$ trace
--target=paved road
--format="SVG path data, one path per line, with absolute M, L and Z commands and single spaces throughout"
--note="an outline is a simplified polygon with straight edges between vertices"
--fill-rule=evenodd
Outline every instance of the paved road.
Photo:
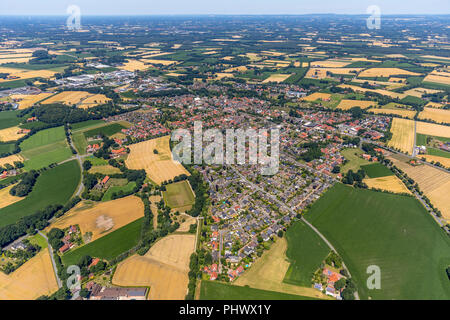
M 56 265 L 53 254 L 53 250 L 48 240 L 48 239 L 41 231 L 37 230 L 38 234 L 42 236 L 47 242 L 48 246 L 48 250 L 49 250 L 53 268 L 56 279 L 57 280 L 58 288 L 61 288 L 62 286 L 62 282 L 59 277 L 58 275 L 58 271 L 57 270 Z
M 236 169 L 237 168 L 231 167 L 239 176 L 255 190 L 259 191 L 265 194 L 271 199 L 278 204 L 286 208 L 292 213 L 296 215 L 297 215 L 297 213 L 284 203 L 263 189 L 256 185 L 251 182 Z M 331 250 L 337 253 L 337 251 L 334 247 L 320 232 L 320 231 L 311 224 L 305 219 L 301 216 L 301 221 L 303 222 L 313 230 L 319 237 L 323 239 L 326 244 L 328 245 Z M 343 266 L 347 271 L 349 275 L 349 277 L 351 277 L 351 273 L 343 261 Z M 359 296 L 358 292 L 355 292 L 355 297 L 358 301 L 360 299 Z

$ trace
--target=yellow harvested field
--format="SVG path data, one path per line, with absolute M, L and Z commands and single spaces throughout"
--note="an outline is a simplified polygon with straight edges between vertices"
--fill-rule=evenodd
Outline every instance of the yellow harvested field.
M 191 225 L 196 223 L 196 219 L 193 217 L 189 215 L 185 214 L 181 214 L 179 217 L 179 220 L 180 226 L 177 230 L 177 232 L 188 232 L 190 228 L 190 224 Z M 183 219 L 184 221 L 184 222 L 182 221 Z
M 91 94 L 87 92 L 83 91 L 65 91 L 55 95 L 50 98 L 49 98 L 42 102 L 42 104 L 46 104 L 61 103 L 68 105 L 74 105 L 79 103 L 84 99 L 90 96 Z
M 52 78 L 56 73 L 56 72 L 48 70 L 29 70 L 10 68 L 4 67 L 0 67 L 0 73 L 8 73 L 10 77 L 14 77 L 13 78 L 7 79 L 0 79 L 0 82 L 5 82 L 14 80 L 18 80 L 34 78 L 39 78 L 37 77 L 46 78 Z
M 417 75 L 421 75 L 418 73 L 412 72 L 398 68 L 371 68 L 361 72 L 358 77 L 389 77 L 397 75 L 408 75 L 412 76 Z
M 268 77 L 268 78 L 261 82 L 264 83 L 274 82 L 278 83 L 282 82 L 291 76 L 293 74 L 273 74 Z
M 44 92 L 36 95 L 11 95 L 11 98 L 17 100 L 21 100 L 17 103 L 19 104 L 19 109 L 24 109 L 28 108 L 41 101 L 53 95 L 53 93 Z
M 15 141 L 22 137 L 26 135 L 25 133 L 18 133 L 22 131 L 20 130 L 22 129 L 17 126 L 13 127 L 12 127 L 0 130 L 0 141 L 2 142 Z
M 100 202 L 96 203 L 91 201 L 85 201 L 81 202 L 63 216 L 55 221 L 50 226 L 46 228 L 46 233 L 53 228 L 66 228 L 72 225 L 79 225 L 82 235 L 85 235 L 86 232 L 92 232 L 91 242 L 106 235 L 144 216 L 144 205 L 140 198 L 132 195 L 127 197 L 105 202 Z
M 430 82 L 448 85 L 450 85 L 450 73 L 443 73 L 437 74 L 429 73 L 423 80 L 423 82 Z
M 397 109 L 389 108 L 385 108 L 381 107 L 383 108 L 369 108 L 368 112 L 376 114 L 399 115 L 397 116 L 405 117 L 409 119 L 413 119 L 416 113 L 416 111 L 403 109 L 399 108 Z
M 339 103 L 340 104 L 336 107 L 343 110 L 347 110 L 352 108 L 355 107 L 359 107 L 362 109 L 366 109 L 370 107 L 378 105 L 376 104 L 378 103 L 374 101 L 354 100 L 350 100 L 344 99 Z
M 442 92 L 442 90 L 438 90 L 422 88 L 414 88 L 404 92 L 405 94 L 416 97 L 421 98 L 425 94 L 433 94 L 437 93 Z
M 229 68 L 223 71 L 226 73 L 237 72 L 244 72 L 248 70 L 249 69 L 245 66 L 237 66 L 239 67 L 235 67 Z
M 183 174 L 190 175 L 188 171 L 178 162 L 173 160 L 169 144 L 170 136 L 166 136 L 149 140 L 137 143 L 138 144 L 129 145 L 130 153 L 125 163 L 129 169 L 144 169 L 151 180 L 159 185 L 164 181 L 170 180 L 179 175 Z M 155 148 L 158 152 L 156 155 L 154 152 Z
M 429 101 L 431 102 L 428 102 L 425 106 L 425 107 L 434 108 L 442 108 L 443 106 L 443 104 L 434 102 Z
M 431 55 L 423 55 L 420 57 L 425 58 L 433 59 L 442 60 L 446 60 L 450 61 L 450 57 L 437 56 Z
M 195 250 L 195 235 L 184 235 L 174 234 L 163 238 L 154 244 L 144 256 L 134 255 L 119 264 L 114 274 L 112 281 L 113 285 L 126 286 L 141 286 L 150 287 L 149 300 L 184 300 L 187 293 L 189 262 L 190 256 Z
M 407 193 L 412 194 L 409 190 L 397 176 L 393 175 L 392 176 L 388 176 L 375 178 L 367 178 L 363 180 L 364 184 L 365 182 L 369 188 L 379 189 L 396 193 Z
M 1 189 L 0 190 L 0 208 L 3 208 L 8 206 L 14 203 L 24 199 L 23 197 L 18 197 L 10 195 L 9 191 L 15 186 L 13 185 L 11 185 L 5 188 Z
M 411 155 L 413 151 L 414 139 L 414 121 L 412 120 L 396 118 L 393 118 L 391 127 L 392 137 L 390 141 L 388 142 L 388 146 L 393 148 L 398 149 Z
M 331 77 L 327 74 L 330 73 L 338 75 L 347 75 L 352 74 L 356 75 L 362 68 L 310 68 L 307 72 L 305 76 L 305 78 L 318 79 L 323 79 L 329 77 Z
M 323 61 L 315 61 L 310 63 L 311 67 L 324 68 L 341 68 L 351 64 L 351 61 L 342 61 L 330 60 L 327 60 Z
M 80 105 L 77 107 L 84 109 L 107 103 L 108 102 L 112 100 L 103 94 L 95 94 L 84 99 Z
M 0 158 L 0 166 L 3 166 L 8 163 L 8 164 L 13 165 L 15 161 L 18 161 L 23 162 L 24 160 L 24 158 L 18 154 L 14 154 L 7 157 Z
M 448 110 L 432 108 L 425 107 L 423 111 L 419 113 L 419 119 L 429 119 L 439 123 L 446 123 L 450 124 L 450 110 Z
M 387 96 L 394 98 L 398 98 L 401 99 L 406 97 L 407 95 L 402 93 L 398 93 L 382 89 L 368 89 L 353 85 L 341 84 L 337 87 L 343 88 L 350 89 L 356 92 L 374 92 Z
M 388 158 L 393 161 L 394 164 L 403 171 L 411 178 L 417 182 L 419 187 L 430 200 L 434 206 L 440 210 L 444 219 L 449 223 L 450 221 L 450 201 L 448 201 L 448 196 L 450 188 L 450 174 L 429 165 L 412 166 L 405 162 L 398 160 L 393 156 Z
M 142 61 L 152 64 L 160 64 L 166 66 L 179 63 L 178 62 L 178 61 L 163 60 L 149 59 L 142 59 Z
M 430 123 L 419 121 L 417 121 L 417 133 L 428 135 L 435 136 L 450 138 L 450 126 L 446 126 L 437 124 Z
M 441 163 L 444 167 L 449 168 L 450 168 L 450 158 L 443 157 L 432 155 L 420 155 L 418 156 L 420 159 L 425 158 L 425 161 L 430 162 L 437 162 Z
M 323 299 L 331 299 L 319 291 L 309 287 L 305 287 L 289 284 L 283 282 L 284 277 L 290 265 L 286 258 L 287 242 L 285 237 L 278 239 L 267 252 L 266 250 L 259 259 L 234 282 L 235 285 L 242 286 L 248 285 L 252 288 L 286 293 L 290 294 L 306 296 Z
M 28 63 L 31 58 L 32 57 L 13 57 L 9 58 L 1 58 L 0 60 L 0 64 L 15 63 Z
M 224 78 L 232 78 L 235 76 L 231 73 L 217 73 L 213 75 L 213 80 L 220 80 Z
M 54 273 L 48 249 L 46 248 L 40 252 L 11 274 L 7 275 L 0 271 L 0 300 L 34 300 L 43 295 L 49 295 L 58 290 L 58 287 Z
M 110 165 L 105 165 L 101 166 L 93 166 L 89 171 L 89 173 L 95 174 L 94 173 L 111 174 L 119 174 L 121 173 L 120 169 L 117 168 Z
M 133 72 L 137 70 L 138 71 L 140 71 L 148 69 L 150 66 L 141 61 L 135 60 L 129 60 L 128 62 L 124 63 L 124 65 L 117 68 L 124 70 L 125 70 Z
M 331 94 L 315 92 L 303 98 L 301 98 L 301 100 L 308 101 L 312 101 L 321 100 L 323 101 L 328 100 L 331 98 Z

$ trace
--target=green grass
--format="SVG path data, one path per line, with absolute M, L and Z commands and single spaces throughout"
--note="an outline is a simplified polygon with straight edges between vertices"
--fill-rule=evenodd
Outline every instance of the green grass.
M 72 154 L 67 143 L 63 127 L 58 127 L 54 128 L 46 129 L 38 132 L 22 142 L 20 146 L 22 150 L 22 155 L 27 159 L 24 161 L 25 169 L 29 170 L 34 169 L 39 169 L 47 166 L 52 163 L 58 163 L 70 158 Z
M 36 234 L 33 236 L 28 238 L 28 239 L 30 242 L 30 243 L 39 245 L 42 249 L 43 249 L 47 248 L 48 244 L 45 238 L 43 238 L 40 234 Z
M 271 291 L 256 289 L 245 286 L 237 286 L 216 281 L 208 281 L 204 280 L 201 282 L 200 295 L 200 300 L 318 300 L 313 298 Z
M 446 151 L 435 148 L 427 148 L 427 154 L 431 155 L 438 156 L 446 158 L 450 158 L 450 152 L 446 152 Z
M 17 117 L 19 113 L 19 111 L 1 111 L 0 114 L 0 129 L 4 129 L 18 125 L 21 121 L 21 118 Z
M 22 200 L 4 208 L 0 209 L 0 227 L 14 223 L 23 217 L 33 214 L 39 210 L 43 209 L 52 204 L 59 204 L 64 205 L 73 195 L 79 183 L 81 176 L 80 168 L 77 161 L 73 160 L 41 173 L 32 191 L 27 197 Z
M 297 221 L 290 227 L 286 233 L 288 248 L 286 252 L 286 255 L 291 263 L 283 281 L 291 284 L 309 287 L 311 286 L 311 280 L 315 271 L 317 270 L 322 262 L 330 252 L 330 250 L 324 241 L 309 227 L 303 221 Z
M 79 248 L 69 252 L 62 256 L 63 263 L 67 266 L 75 264 L 79 261 L 82 256 L 87 255 L 104 259 L 109 261 L 137 245 L 141 234 L 141 229 L 144 217 L 139 219 L 100 238 Z
M 307 215 L 307 219 L 312 222 L 333 245 L 344 260 L 358 286 L 360 297 L 366 300 L 369 296 L 373 299 L 450 299 L 450 288 L 445 269 L 450 263 L 450 240 L 418 201 L 412 197 L 354 188 L 341 184 L 337 184 L 324 194 L 312 207 Z M 366 283 L 368 276 L 366 270 L 369 265 L 378 265 L 381 270 L 381 290 L 368 290 Z
M 132 191 L 135 186 L 136 186 L 136 182 L 132 181 L 133 182 L 130 182 L 124 186 L 112 186 L 108 188 L 108 189 L 105 193 L 102 199 L 102 201 L 108 201 L 112 200 L 112 195 L 113 193 L 117 193 L 122 190 L 125 193 Z
M 166 204 L 171 208 L 178 208 L 194 204 L 195 200 L 194 195 L 192 192 L 189 182 L 186 180 L 166 185 L 166 191 L 163 192 L 163 197 Z
M 9 153 L 15 150 L 15 144 L 13 143 L 0 143 L 0 154 Z
M 375 163 L 364 165 L 361 167 L 366 173 L 369 178 L 375 178 L 389 176 L 393 175 L 393 172 L 385 166 L 378 162 L 375 162 Z
M 82 132 L 72 133 L 72 140 L 75 148 L 78 152 L 78 153 L 82 155 L 86 154 L 86 149 L 88 145 L 88 143 L 83 133 Z
M 72 131 L 77 131 L 81 129 L 85 129 L 85 128 L 103 123 L 105 122 L 102 120 L 88 120 L 86 121 L 80 122 L 72 124 L 71 123 L 71 127 Z
M 118 123 L 113 123 L 108 125 L 107 125 L 97 128 L 90 130 L 84 132 L 85 137 L 87 138 L 96 136 L 100 134 L 103 134 L 109 136 L 113 135 L 119 132 L 126 127 Z
M 61 141 L 61 140 L 65 140 L 65 134 L 64 129 L 61 125 L 61 127 L 52 128 L 40 131 L 33 135 L 29 138 L 23 141 L 20 145 L 22 151 L 26 151 L 43 146 Z
M 97 166 L 108 165 L 108 160 L 102 159 L 103 158 L 99 158 L 92 156 L 88 157 L 86 157 L 85 160 L 87 160 L 91 162 L 92 166 Z
M 341 167 L 341 172 L 344 173 L 349 172 L 347 171 L 352 170 L 354 172 L 359 171 L 357 170 L 361 169 L 361 166 L 365 165 L 370 164 L 370 162 L 360 157 L 363 153 L 363 151 L 359 149 L 355 148 L 349 148 L 341 151 L 341 153 L 348 161 L 346 164 Z

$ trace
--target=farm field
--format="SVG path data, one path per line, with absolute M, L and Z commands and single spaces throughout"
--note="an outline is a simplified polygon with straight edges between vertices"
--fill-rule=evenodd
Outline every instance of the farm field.
M 14 77 L 16 81 L 17 80 L 22 80 L 36 78 L 42 78 L 47 79 L 51 78 L 57 73 L 56 71 L 48 70 L 32 70 L 13 68 L 4 67 L 0 67 L 0 73 L 9 73 L 11 77 Z M 10 80 L 8 80 L 0 79 L 0 83 L 6 82 L 10 82 Z M 14 61 L 9 61 L 12 62 Z
M 133 72 L 137 70 L 141 71 L 144 70 L 145 70 L 151 67 L 151 65 L 145 64 L 145 63 L 138 60 L 131 60 L 131 59 L 127 62 L 123 64 L 125 65 L 118 67 L 120 69 L 129 71 Z
M 134 181 L 132 181 L 122 186 L 113 186 L 109 187 L 107 191 L 105 193 L 102 199 L 102 201 L 109 201 L 113 199 L 113 195 L 114 193 L 118 194 L 121 191 L 125 193 L 128 192 L 130 192 L 135 188 L 136 184 Z
M 438 299 L 450 299 L 450 289 L 445 271 L 450 261 L 450 240 L 416 199 L 412 197 L 353 188 L 342 184 L 336 184 L 315 203 L 307 214 L 307 218 L 335 247 L 347 265 L 358 287 L 359 294 L 362 299 Z M 382 285 L 380 290 L 368 291 L 365 285 L 367 277 L 366 268 L 374 263 L 382 269 Z
M 17 126 L 16 126 L 0 130 L 0 141 L 3 142 L 15 141 L 26 135 L 25 133 L 18 133 L 22 130 Z
M 286 233 L 287 245 L 286 255 L 290 263 L 289 267 L 284 276 L 283 282 L 300 286 L 304 286 L 310 289 L 312 285 L 311 280 L 314 273 L 320 266 L 322 262 L 330 252 L 330 250 L 324 241 L 311 229 L 307 225 L 300 221 L 291 226 Z M 316 289 L 312 292 L 318 292 Z
M 80 168 L 76 160 L 74 160 L 60 165 L 54 168 L 42 172 L 38 178 L 32 191 L 25 199 L 0 209 L 0 227 L 14 223 L 23 217 L 33 214 L 37 211 L 43 209 L 52 204 L 59 204 L 64 205 L 73 195 L 79 183 L 81 176 Z
M 419 155 L 419 158 L 425 158 L 427 162 L 433 162 L 437 163 L 437 162 L 441 163 L 444 167 L 449 168 L 450 168 L 450 158 L 448 157 L 444 157 L 436 155 L 428 154 L 424 155 Z
M 0 190 L 0 209 L 8 206 L 19 201 L 24 199 L 25 198 L 10 195 L 9 191 L 15 186 L 13 185 L 11 185 L 5 188 L 1 189 Z
M 22 158 L 19 154 L 15 154 L 7 157 L 0 158 L 0 166 L 3 166 L 8 163 L 13 166 L 15 161 L 19 161 L 22 162 L 23 160 L 23 156 Z
M 62 256 L 63 263 L 67 266 L 78 263 L 81 257 L 88 255 L 92 257 L 96 257 L 108 260 L 111 260 L 137 245 L 141 234 L 142 224 L 144 219 L 140 218 L 96 240 L 70 251 Z
M 78 107 L 84 109 L 90 108 L 99 105 L 104 104 L 110 101 L 111 101 L 111 99 L 106 97 L 104 94 L 94 94 L 96 95 L 92 95 L 82 100 Z
M 398 68 L 370 68 L 359 73 L 358 78 L 365 77 L 389 77 L 397 75 L 401 75 L 416 76 L 421 74 L 413 72 L 412 72 Z
M 365 178 L 362 182 L 366 183 L 369 188 L 379 189 L 396 193 L 407 193 L 412 194 L 409 190 L 398 177 L 394 175 L 389 175 L 391 176 L 386 176 L 375 178 Z
M 289 294 L 246 287 L 222 283 L 217 281 L 208 281 L 204 280 L 201 282 L 200 295 L 200 300 L 316 300 L 313 298 L 297 295 L 293 295 Z
M 100 173 L 108 175 L 112 174 L 116 174 L 121 173 L 120 169 L 117 168 L 110 165 L 104 165 L 100 166 L 93 166 L 89 171 L 89 173 Z
M 279 83 L 282 82 L 291 76 L 291 74 L 272 74 L 266 79 L 262 81 L 262 83 L 266 83 L 273 82 Z
M 388 142 L 388 146 L 393 148 L 398 149 L 409 154 L 412 154 L 414 145 L 414 121 L 410 120 L 397 118 L 393 118 L 391 127 L 392 137 L 390 141 Z M 419 125 L 416 126 L 419 127 Z
M 93 232 L 90 241 L 94 241 L 144 216 L 144 206 L 140 198 L 133 196 L 122 198 L 106 202 L 100 202 L 84 201 L 79 203 L 73 208 L 46 228 L 47 232 L 54 228 L 58 228 L 63 229 L 72 225 L 79 225 L 82 235 L 88 232 Z
M 166 191 L 163 191 L 163 195 L 166 205 L 173 209 L 177 209 L 182 208 L 185 210 L 189 210 L 192 205 L 195 203 L 195 198 L 188 180 L 177 182 L 166 185 Z
M 0 112 L 0 130 L 15 126 L 16 126 L 21 123 L 21 119 L 16 116 L 19 114 L 19 111 L 4 111 Z
M 361 167 L 366 173 L 369 178 L 376 178 L 394 175 L 392 171 L 385 166 L 378 162 L 370 164 L 364 165 Z
M 111 136 L 119 132 L 121 132 L 121 130 L 127 128 L 121 123 L 113 123 L 92 129 L 85 131 L 84 130 L 84 135 L 86 138 L 98 136 L 98 135 L 103 134 L 107 136 Z
M 425 107 L 423 111 L 419 113 L 419 119 L 429 119 L 435 121 L 439 123 L 445 123 L 450 124 L 450 110 L 438 109 Z
M 342 99 L 337 107 L 338 109 L 347 110 L 348 110 L 354 107 L 359 107 L 362 109 L 366 109 L 370 107 L 378 105 L 377 104 L 377 102 L 373 101 L 353 100 Z
M 188 281 L 189 263 L 190 256 L 195 250 L 195 235 L 181 235 L 175 234 L 167 236 L 156 242 L 144 256 L 135 255 L 125 260 L 119 264 L 115 272 L 112 282 L 114 285 L 125 286 L 143 286 L 150 287 L 149 300 L 184 300 L 187 290 Z
M 402 99 L 406 97 L 408 95 L 401 93 L 399 93 L 392 91 L 381 89 L 368 89 L 353 85 L 345 84 L 341 84 L 337 86 L 345 89 L 350 89 L 356 92 L 363 92 L 361 93 L 369 92 L 373 92 L 393 98 L 397 98 Z
M 331 94 L 315 92 L 303 98 L 301 98 L 301 100 L 306 101 L 315 101 L 320 100 L 325 101 L 323 100 L 328 100 L 331 98 Z
M 403 171 L 418 184 L 419 187 L 430 200 L 432 204 L 438 208 L 441 212 L 443 217 L 450 223 L 450 203 L 448 200 L 448 190 L 450 190 L 450 174 L 435 168 L 428 165 L 412 166 L 405 162 L 395 155 L 388 158 L 399 168 Z
M 46 104 L 61 103 L 68 105 L 75 105 L 79 103 L 83 100 L 91 95 L 90 93 L 82 91 L 66 91 L 59 93 L 49 98 L 42 102 L 42 104 Z
M 401 117 L 405 117 L 411 119 L 413 119 L 416 114 L 416 111 L 410 109 L 406 106 L 398 104 L 390 103 L 389 104 L 382 106 L 378 108 L 372 108 L 368 109 L 368 112 L 376 114 L 382 114 L 397 115 Z
M 430 123 L 419 121 L 417 121 L 417 127 L 416 129 L 417 133 L 426 135 L 435 136 L 439 137 L 450 138 L 450 126 L 446 126 L 437 124 Z
M 21 100 L 17 103 L 19 104 L 19 109 L 24 109 L 28 108 L 41 101 L 53 95 L 53 93 L 44 92 L 36 95 L 12 95 L 11 98 L 15 99 L 19 99 Z
M 0 300 L 33 300 L 43 295 L 49 295 L 58 290 L 58 287 L 54 273 L 48 249 L 44 248 L 40 252 L 11 274 L 7 275 L 0 271 Z
M 183 174 L 190 175 L 189 173 L 180 163 L 173 160 L 169 144 L 170 135 L 158 138 L 149 140 L 130 145 L 129 144 L 130 153 L 125 163 L 128 168 L 133 169 L 144 169 L 151 180 L 160 185 L 162 182 L 170 180 L 179 175 Z M 155 148 L 158 152 L 156 155 L 154 152 Z
M 341 154 L 349 161 L 341 167 L 341 172 L 343 173 L 347 173 L 350 169 L 354 172 L 356 172 L 360 169 L 362 165 L 366 165 L 371 163 L 370 162 L 360 157 L 363 153 L 363 151 L 357 148 L 351 149 L 353 148 L 349 148 L 341 151 Z
M 67 143 L 63 127 L 58 127 L 47 129 L 40 131 L 23 141 L 20 145 L 22 151 L 21 154 L 25 159 L 24 163 L 26 170 L 37 169 L 45 167 L 52 163 L 57 163 L 70 158 L 72 154 Z

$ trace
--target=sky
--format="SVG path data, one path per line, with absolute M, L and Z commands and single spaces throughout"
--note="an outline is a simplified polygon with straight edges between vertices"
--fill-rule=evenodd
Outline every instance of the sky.
M 382 14 L 450 14 L 450 0 L 0 0 L 0 15 L 66 15 L 67 8 L 71 5 L 76 5 L 80 7 L 82 15 L 181 15 L 204 14 L 301 14 L 324 13 L 347 14 L 366 14 L 366 9 L 372 5 L 379 5 Z

